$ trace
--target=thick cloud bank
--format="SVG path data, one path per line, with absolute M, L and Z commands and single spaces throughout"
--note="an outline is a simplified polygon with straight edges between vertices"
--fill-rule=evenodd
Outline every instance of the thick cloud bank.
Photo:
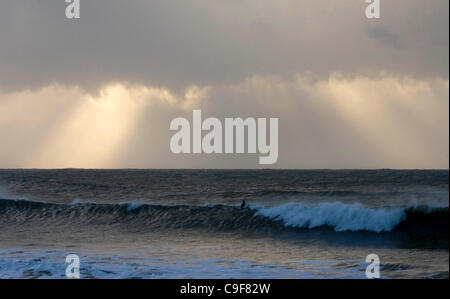
M 381 19 L 371 21 L 365 17 L 366 4 L 364 0 L 287 0 L 283 1 L 261 0 L 257 2 L 250 0 L 219 1 L 203 0 L 172 1 L 162 0 L 135 0 L 131 2 L 116 0 L 80 1 L 81 19 L 71 20 L 65 18 L 65 2 L 50 0 L 7 0 L 0 3 L 0 88 L 8 90 L 41 87 L 55 82 L 80 86 L 84 89 L 94 90 L 113 81 L 123 81 L 180 90 L 191 84 L 208 85 L 236 83 L 254 75 L 287 75 L 310 72 L 325 80 L 335 71 L 353 76 L 360 75 L 378 76 L 381 72 L 393 75 L 412 75 L 418 77 L 448 77 L 449 23 L 449 2 L 445 0 L 397 0 L 381 1 Z
M 279 117 L 279 161 L 272 167 L 285 168 L 449 168 L 449 132 L 449 2 L 445 0 L 381 0 L 381 19 L 366 19 L 364 0 L 260 0 L 234 0 L 230 1 L 192 0 L 181 1 L 109 0 L 81 1 L 81 19 L 75 20 L 65 19 L 65 1 L 43 0 L 4 0 L 0 5 L 0 167 L 28 167 L 51 168 L 62 167 L 249 168 L 260 167 L 257 155 L 175 155 L 170 152 L 170 121 L 177 117 L 192 118 L 192 109 L 201 109 L 204 117 Z

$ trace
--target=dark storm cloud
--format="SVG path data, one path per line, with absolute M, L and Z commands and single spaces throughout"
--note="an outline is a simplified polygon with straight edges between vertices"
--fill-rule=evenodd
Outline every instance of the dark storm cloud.
M 141 0 L 127 1 L 111 0 L 81 1 L 81 20 L 69 20 L 65 18 L 65 2 L 61 0 L 5 0 L 0 3 L 0 89 L 7 90 L 34 89 L 53 83 L 76 85 L 92 91 L 109 82 L 118 81 L 166 87 L 176 91 L 190 84 L 215 85 L 234 83 L 256 74 L 289 76 L 295 73 L 311 73 L 326 79 L 333 71 L 351 75 L 376 75 L 381 72 L 418 77 L 448 77 L 448 0 L 398 0 L 382 1 L 381 20 L 367 20 L 364 14 L 366 3 L 362 0 L 340 1 L 330 0 L 280 1 L 209 1 L 145 1 Z

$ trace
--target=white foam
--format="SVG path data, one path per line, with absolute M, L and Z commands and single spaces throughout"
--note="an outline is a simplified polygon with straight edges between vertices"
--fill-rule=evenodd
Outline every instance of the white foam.
M 345 204 L 338 202 L 334 203 L 307 204 L 297 203 L 290 203 L 282 205 L 270 207 L 256 207 L 257 215 L 262 215 L 275 220 L 282 220 L 286 226 L 290 227 L 309 228 L 314 228 L 324 226 L 332 227 L 337 231 L 359 231 L 364 230 L 377 232 L 390 231 L 397 225 L 406 218 L 405 208 L 377 209 L 371 209 L 358 204 Z
M 364 261 L 358 261 L 358 266 L 346 269 L 336 269 L 334 262 L 320 261 L 305 261 L 289 266 L 260 263 L 237 259 L 191 259 L 179 261 L 156 258 L 143 258 L 132 256 L 117 256 L 89 255 L 81 254 L 80 259 L 80 270 L 81 278 L 165 278 L 174 279 L 201 278 L 208 279 L 215 278 L 219 279 L 240 278 L 266 279 L 271 278 L 318 278 L 322 277 L 333 278 L 364 278 L 362 270 Z M 32 251 L 0 250 L 0 278 L 4 279 L 11 278 L 65 278 L 65 270 L 67 266 L 65 259 L 66 253 L 58 251 L 51 252 L 38 250 Z

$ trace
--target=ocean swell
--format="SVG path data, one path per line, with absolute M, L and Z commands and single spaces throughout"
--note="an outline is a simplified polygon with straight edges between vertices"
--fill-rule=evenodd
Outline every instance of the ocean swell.
M 291 203 L 266 207 L 256 206 L 244 209 L 235 206 L 219 205 L 204 206 L 182 205 L 168 206 L 131 203 L 115 204 L 83 203 L 78 202 L 70 205 L 28 201 L 24 200 L 12 200 L 0 199 L 0 223 L 13 223 L 17 224 L 39 222 L 55 225 L 87 225 L 132 226 L 144 229 L 157 229 L 172 228 L 176 229 L 191 228 L 205 228 L 213 230 L 251 230 L 255 231 L 269 229 L 274 230 L 330 228 L 337 232 L 345 232 L 367 231 L 376 233 L 389 232 L 402 229 L 410 229 L 433 232 L 438 231 L 448 233 L 448 207 L 440 208 L 426 206 L 372 209 L 358 204 L 344 204 L 339 202 L 311 204 Z

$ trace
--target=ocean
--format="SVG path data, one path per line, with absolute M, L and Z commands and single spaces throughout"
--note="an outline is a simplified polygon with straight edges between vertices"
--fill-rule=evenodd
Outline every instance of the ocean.
M 380 258 L 380 278 L 448 278 L 449 264 L 448 230 L 449 170 L 155 170 L 93 170 L 66 169 L 62 170 L 0 170 L 0 278 L 65 278 L 66 256 L 73 253 L 80 257 L 80 278 L 345 278 L 366 279 L 367 255 L 375 254 Z M 240 204 L 245 199 L 248 208 L 241 209 Z

